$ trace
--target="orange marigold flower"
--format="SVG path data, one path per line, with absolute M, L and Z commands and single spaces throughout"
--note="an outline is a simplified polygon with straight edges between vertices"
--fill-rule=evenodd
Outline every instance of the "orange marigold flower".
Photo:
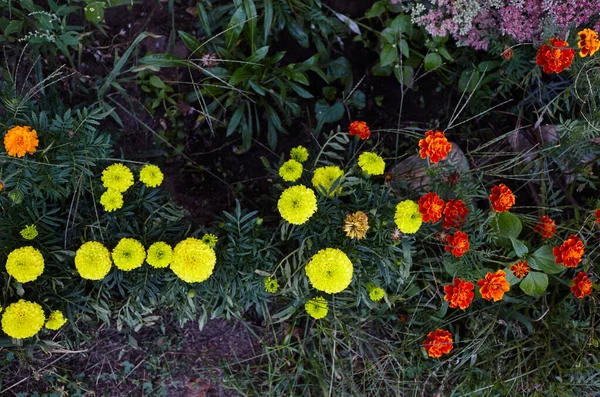
M 528 275 L 530 268 L 527 262 L 528 261 L 520 261 L 510 267 L 510 269 L 515 277 L 519 279 Z
M 597 219 L 596 218 L 596 222 L 600 224 L 600 208 L 595 210 L 594 215 Z
M 534 231 L 539 233 L 544 237 L 542 238 L 548 239 L 552 238 L 556 231 L 556 227 L 555 223 L 552 219 L 545 215 L 544 214 L 536 226 L 534 227 Z
M 600 40 L 598 40 L 598 35 L 593 29 L 586 28 L 578 33 L 580 40 L 577 45 L 580 49 L 579 53 L 580 57 L 591 56 L 600 49 Z
M 445 159 L 452 148 L 452 144 L 447 139 L 442 131 L 433 131 L 431 130 L 426 132 L 425 139 L 421 139 L 419 142 L 420 152 L 420 158 L 425 159 L 428 155 L 432 163 L 437 163 L 441 160 Z
M 418 202 L 419 206 L 419 211 L 423 216 L 423 222 L 430 222 L 434 223 L 438 221 L 442 216 L 443 211 L 445 203 L 435 192 L 429 192 L 421 197 Z
M 14 157 L 22 157 L 27 153 L 34 154 L 39 143 L 36 130 L 32 130 L 30 126 L 16 126 L 16 127 L 9 129 L 4 138 L 4 145 L 9 156 Z
M 473 293 L 474 285 L 470 282 L 461 280 L 455 277 L 453 285 L 448 285 L 444 287 L 445 297 L 444 296 L 445 301 L 450 302 L 450 308 L 457 308 L 464 309 L 468 308 L 474 297 L 474 291 Z
M 578 236 L 572 234 L 568 238 L 561 246 L 553 248 L 553 253 L 555 257 L 555 262 L 558 264 L 562 263 L 565 267 L 572 268 L 576 267 L 581 260 L 581 258 L 584 253 L 584 245 Z
M 508 211 L 515 203 L 515 197 L 511 190 L 505 184 L 500 184 L 492 188 L 492 193 L 489 197 L 492 204 L 492 208 L 497 212 L 500 213 Z
M 506 279 L 506 274 L 503 270 L 499 270 L 494 273 L 487 273 L 484 279 L 478 280 L 478 285 L 480 288 L 480 292 L 483 298 L 489 301 L 493 299 L 494 302 L 502 300 L 504 293 L 510 291 L 510 285 Z
M 453 344 L 452 335 L 449 331 L 438 329 L 434 332 L 430 332 L 427 336 L 427 339 L 423 342 L 423 346 L 426 351 L 431 358 L 439 358 L 444 354 L 448 354 L 453 348 Z
M 579 272 L 573 280 L 574 284 L 570 289 L 573 293 L 575 297 L 580 299 L 586 296 L 591 294 L 592 290 L 592 281 L 590 280 L 585 272 Z
M 444 208 L 443 215 L 443 228 L 449 229 L 452 228 L 460 228 L 464 222 L 467 215 L 469 211 L 464 202 L 460 200 L 448 200 Z
M 561 47 L 567 47 L 570 45 L 566 42 L 555 38 L 550 38 L 550 46 L 546 44 L 543 45 L 539 48 L 536 59 L 536 64 L 543 67 L 543 71 L 548 74 L 556 73 L 560 73 L 566 68 L 570 66 L 573 60 L 575 53 L 575 49 L 561 49 Z
M 362 121 L 354 121 L 350 124 L 349 129 L 349 134 L 352 135 L 360 136 L 361 140 L 365 140 L 370 137 L 371 132 L 366 122 Z
M 461 257 L 469 248 L 468 235 L 465 233 L 460 231 L 456 231 L 453 236 L 449 235 L 445 238 L 448 244 L 445 248 L 446 252 L 450 252 L 456 257 Z

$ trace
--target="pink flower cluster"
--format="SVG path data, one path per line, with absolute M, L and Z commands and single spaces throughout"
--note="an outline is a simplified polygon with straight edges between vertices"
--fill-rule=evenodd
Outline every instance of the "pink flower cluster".
M 425 27 L 428 32 L 435 36 L 445 36 L 449 34 L 461 45 L 468 46 L 482 50 L 487 50 L 490 40 L 495 40 L 505 36 L 517 42 L 532 42 L 539 43 L 542 39 L 542 30 L 550 27 L 556 30 L 565 31 L 569 28 L 584 25 L 594 16 L 600 14 L 600 0 L 430 0 L 430 6 L 426 8 L 422 3 L 416 3 L 413 7 L 412 17 L 414 22 Z

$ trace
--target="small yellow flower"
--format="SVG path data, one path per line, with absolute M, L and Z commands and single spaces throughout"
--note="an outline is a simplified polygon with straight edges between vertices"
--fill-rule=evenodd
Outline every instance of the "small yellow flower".
M 267 277 L 264 281 L 264 287 L 266 292 L 271 293 L 276 293 L 278 289 L 278 284 L 277 280 L 271 277 Z
M 148 164 L 143 166 L 140 172 L 140 181 L 144 183 L 148 187 L 157 187 L 163 183 L 164 175 L 158 166 Z
M 43 309 L 39 304 L 20 299 L 18 302 L 10 304 L 4 311 L 1 322 L 2 329 L 9 337 L 17 339 L 23 339 L 31 337 L 37 334 L 42 328 L 45 321 L 45 317 Z
M 301 163 L 292 159 L 287 161 L 280 167 L 279 172 L 279 176 L 285 181 L 289 182 L 293 182 L 299 179 L 302 175 L 303 167 Z
M 311 284 L 316 289 L 331 294 L 339 293 L 349 286 L 352 280 L 353 274 L 353 267 L 352 263 L 346 254 L 339 249 L 331 248 L 327 248 L 319 251 L 314 255 L 306 266 L 305 271 Z
M 287 188 L 285 191 L 283 191 L 278 201 L 278 210 L 283 219 L 292 224 L 299 225 L 306 223 L 311 216 L 317 211 L 317 201 L 316 196 L 313 190 L 308 188 L 303 185 L 298 185 Z
M 25 239 L 27 240 L 31 240 L 35 239 L 38 235 L 38 232 L 36 226 L 32 224 L 33 225 L 28 225 L 23 229 L 20 231 L 20 235 Z
M 146 257 L 146 252 L 142 244 L 137 240 L 130 238 L 122 238 L 112 252 L 112 258 L 116 267 L 124 271 L 129 271 L 141 267 Z
M 174 249 L 171 265 L 171 270 L 182 280 L 189 283 L 202 282 L 209 278 L 212 274 L 216 263 L 216 255 L 214 250 L 200 240 L 193 238 L 187 238 L 176 245 Z
M 85 243 L 77 250 L 75 258 L 75 265 L 78 272 L 82 278 L 90 280 L 101 280 L 108 274 L 112 266 L 112 263 L 109 250 L 100 242 L 91 241 Z
M 421 213 L 419 211 L 419 205 L 415 202 L 411 200 L 406 200 L 399 203 L 396 208 L 395 221 L 398 228 L 402 233 L 411 234 L 415 233 L 421 227 L 423 218 Z
M 4 137 L 4 143 L 8 156 L 13 157 L 22 157 L 27 153 L 34 154 L 39 143 L 36 130 L 32 130 L 30 126 L 17 126 L 9 130 Z
M 25 246 L 27 247 L 18 248 L 12 251 L 8 256 L 6 264 L 6 269 L 7 273 L 16 279 L 19 283 L 24 283 L 36 280 L 44 271 L 44 259 L 40 251 L 30 246 Z
M 107 167 L 102 173 L 101 179 L 105 188 L 115 190 L 121 193 L 125 192 L 129 187 L 133 185 L 134 179 L 133 175 L 130 169 L 124 165 L 119 163 L 115 163 Z
M 314 298 L 307 301 L 305 305 L 305 309 L 308 314 L 315 319 L 321 319 L 325 317 L 328 313 L 328 303 L 323 297 L 319 296 Z
M 204 234 L 202 238 L 202 242 L 203 242 L 211 248 L 215 248 L 217 244 L 218 240 L 218 237 L 215 235 L 211 233 L 206 233 L 208 234 Z
M 292 149 L 291 149 L 290 153 L 290 157 L 300 163 L 303 163 L 308 160 L 309 155 L 308 151 L 305 147 L 301 146 L 299 146 Z
M 172 258 L 172 249 L 170 245 L 164 242 L 154 242 L 149 248 L 147 252 L 147 256 L 146 261 L 152 266 L 156 268 L 165 268 L 169 266 Z
M 385 290 L 376 286 L 374 283 L 370 282 L 371 283 L 367 283 L 366 287 L 369 294 L 370 299 L 375 302 L 377 302 L 381 300 L 385 295 Z
M 324 190 L 324 193 L 330 197 L 340 194 L 342 190 L 341 181 L 344 175 L 344 171 L 340 167 L 334 166 L 327 166 L 315 169 L 314 175 L 312 179 L 312 183 L 314 187 L 320 190 Z M 331 191 L 333 185 L 336 180 L 338 180 L 338 187 L 333 191 Z
M 366 172 L 371 175 L 383 175 L 385 168 L 385 163 L 382 157 L 374 153 L 368 152 L 364 152 L 359 156 L 358 160 L 358 164 L 362 170 Z
M 121 193 L 113 189 L 109 189 L 103 193 L 100 199 L 100 202 L 104 208 L 106 212 L 112 212 L 123 207 L 124 202 L 123 197 Z
M 67 319 L 66 319 L 61 311 L 55 310 L 56 311 L 52 311 L 46 322 L 45 327 L 46 328 L 52 330 L 57 330 L 61 328 L 67 321 Z
M 368 217 L 363 211 L 359 211 L 347 215 L 345 219 L 344 230 L 349 238 L 355 238 L 359 240 L 365 237 L 366 233 L 369 228 L 368 221 Z

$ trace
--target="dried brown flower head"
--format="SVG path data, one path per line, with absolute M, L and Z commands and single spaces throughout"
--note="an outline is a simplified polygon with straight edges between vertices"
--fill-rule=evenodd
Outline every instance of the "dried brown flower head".
M 365 237 L 366 233 L 369 228 L 368 221 L 368 217 L 363 211 L 359 211 L 347 215 L 345 219 L 344 228 L 343 228 L 347 236 L 351 238 L 355 238 L 359 240 Z

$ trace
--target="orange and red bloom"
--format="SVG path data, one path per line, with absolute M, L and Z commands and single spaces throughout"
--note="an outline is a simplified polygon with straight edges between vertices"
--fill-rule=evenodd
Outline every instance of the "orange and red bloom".
M 570 66 L 573 60 L 575 53 L 575 49 L 561 48 L 566 47 L 570 45 L 566 42 L 555 38 L 550 38 L 550 46 L 546 44 L 543 45 L 539 48 L 536 59 L 536 64 L 543 67 L 543 71 L 548 74 L 559 73 Z
M 520 261 L 510 267 L 510 269 L 513 274 L 516 278 L 520 279 L 524 277 L 529 273 L 530 269 L 529 265 L 528 265 L 527 261 Z
M 452 144 L 447 139 L 442 131 L 433 131 L 431 130 L 426 132 L 425 139 L 421 139 L 419 142 L 420 152 L 420 157 L 424 160 L 427 156 L 432 163 L 437 163 L 441 160 L 445 159 L 452 148 Z
M 474 286 L 471 282 L 460 280 L 459 278 L 455 278 L 452 285 L 448 285 L 444 287 L 444 291 L 446 294 L 444 298 L 445 301 L 450 302 L 450 308 L 454 308 L 467 309 L 472 301 L 474 297 L 474 291 L 473 293 Z
M 600 224 L 600 208 L 595 210 L 594 215 L 596 217 L 596 221 L 594 221 Z
M 468 235 L 465 233 L 460 231 L 456 231 L 453 236 L 449 235 L 445 238 L 448 244 L 445 248 L 446 252 L 450 252 L 456 257 L 460 257 L 468 250 L 470 246 L 468 240 Z
M 536 226 L 534 227 L 534 231 L 540 233 L 544 239 L 548 239 L 552 238 L 556 231 L 556 227 L 555 223 L 552 219 L 545 215 L 544 214 Z
M 578 33 L 580 40 L 578 43 L 580 57 L 591 56 L 600 49 L 600 40 L 598 39 L 598 35 L 593 29 L 586 28 Z
M 592 290 L 592 281 L 590 280 L 585 272 L 579 272 L 573 280 L 574 284 L 570 289 L 573 293 L 575 297 L 581 299 L 588 295 L 590 295 Z
M 460 200 L 448 200 L 444 208 L 443 213 L 443 228 L 447 229 L 454 228 L 460 228 L 464 222 L 467 215 L 469 211 L 464 202 Z
M 432 192 L 428 192 L 419 199 L 419 211 L 423 216 L 423 222 L 430 222 L 434 223 L 438 221 L 442 216 L 443 211 L 445 203 L 436 193 Z
M 5 148 L 9 156 L 14 157 L 22 157 L 27 153 L 34 154 L 39 143 L 36 130 L 31 129 L 29 126 L 15 126 L 9 130 L 4 137 L 4 142 Z
M 508 211 L 515 203 L 515 197 L 511 190 L 505 184 L 500 184 L 492 188 L 492 193 L 489 197 L 493 208 L 496 212 L 500 213 Z
M 510 291 L 510 285 L 506 279 L 506 274 L 503 270 L 499 270 L 494 273 L 487 273 L 484 279 L 478 280 L 478 284 L 483 299 L 497 301 L 502 300 L 504 293 Z
M 448 354 L 453 348 L 453 344 L 452 335 L 449 331 L 438 329 L 434 332 L 428 332 L 427 339 L 423 342 L 423 346 L 425 350 L 431 358 L 439 358 L 444 354 Z
M 576 267 L 579 263 L 584 253 L 584 245 L 578 236 L 572 234 L 568 238 L 561 246 L 553 248 L 553 253 L 555 257 L 555 262 L 558 264 L 562 263 L 565 267 L 572 268 Z
M 360 136 L 361 140 L 365 140 L 370 137 L 371 133 L 369 128 L 365 121 L 354 121 L 350 124 L 349 129 L 349 134 L 351 135 Z

